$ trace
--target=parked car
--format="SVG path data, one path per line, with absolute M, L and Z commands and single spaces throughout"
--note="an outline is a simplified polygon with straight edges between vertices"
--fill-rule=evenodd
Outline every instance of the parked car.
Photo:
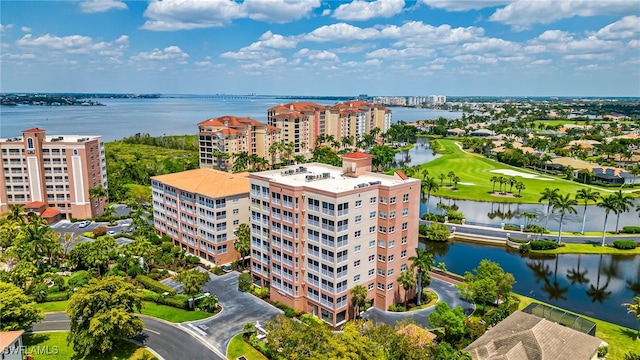
M 88 226 L 89 224 L 90 226 L 91 221 L 85 220 L 80 222 L 79 223 L 79 228 L 84 228 Z
M 113 236 L 116 235 L 116 231 L 110 230 L 108 232 L 107 230 L 107 235 Z

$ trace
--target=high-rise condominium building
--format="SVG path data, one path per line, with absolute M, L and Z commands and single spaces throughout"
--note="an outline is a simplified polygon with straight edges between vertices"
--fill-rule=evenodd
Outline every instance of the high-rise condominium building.
M 154 227 L 159 234 L 170 236 L 175 245 L 183 247 L 189 253 L 216 264 L 225 264 L 239 259 L 239 255 L 235 250 L 233 244 L 236 237 L 236 229 L 240 223 L 248 223 L 249 215 L 249 180 L 246 173 L 233 174 L 211 169 L 196 169 L 183 172 L 151 177 L 154 219 Z
M 357 152 L 343 156 L 342 168 L 316 163 L 250 174 L 251 190 L 251 267 L 254 284 L 270 288 L 271 299 L 315 315 L 330 324 L 337 325 L 352 317 L 350 303 L 350 289 L 359 284 L 368 289 L 368 298 L 373 299 L 373 306 L 383 309 L 404 299 L 404 291 L 398 284 L 398 275 L 411 266 L 407 258 L 413 255 L 418 244 L 418 232 L 420 181 L 408 177 L 399 171 L 392 176 L 370 172 L 372 155 Z
M 235 155 L 245 152 L 249 155 L 254 154 L 269 161 L 275 161 L 278 154 L 270 152 L 271 146 L 276 143 L 280 142 L 280 130 L 274 126 L 270 126 L 248 117 L 223 116 L 219 118 L 212 118 L 198 123 L 199 141 L 199 159 L 201 167 L 218 169 L 229 172 L 232 168 L 235 160 Z
M 89 190 L 100 185 L 107 189 L 107 178 L 104 145 L 102 136 L 57 135 L 48 137 L 45 130 L 37 128 L 22 131 L 22 136 L 0 139 L 0 160 L 3 164 L 0 168 L 0 212 L 7 212 L 9 203 L 23 205 L 26 212 L 40 213 L 47 221 L 52 222 L 62 219 L 77 218 L 93 218 L 101 214 L 106 204 L 106 198 L 90 199 Z
M 337 104 L 331 107 L 329 119 L 327 122 L 325 134 L 334 136 L 336 140 L 341 141 L 346 137 L 352 137 L 356 143 L 363 135 L 371 133 L 374 128 L 379 129 L 378 136 L 385 132 L 390 128 L 392 117 L 391 110 L 383 106 L 361 101 L 355 100 Z
M 319 105 L 311 102 L 293 102 L 295 103 L 282 104 L 269 109 L 267 112 L 268 124 L 282 130 L 281 139 L 286 144 L 293 143 L 293 153 L 297 155 L 303 155 L 306 157 L 310 157 L 314 147 L 317 136 L 325 132 L 326 106 Z

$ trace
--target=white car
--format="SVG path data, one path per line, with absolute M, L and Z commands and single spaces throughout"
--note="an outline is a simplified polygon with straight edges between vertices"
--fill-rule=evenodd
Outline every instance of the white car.
M 116 232 L 112 230 L 108 230 L 110 231 L 107 231 L 107 235 L 113 236 L 116 235 Z
M 89 224 L 90 226 L 91 221 L 85 220 L 80 222 L 79 223 L 79 228 L 84 228 L 88 226 Z

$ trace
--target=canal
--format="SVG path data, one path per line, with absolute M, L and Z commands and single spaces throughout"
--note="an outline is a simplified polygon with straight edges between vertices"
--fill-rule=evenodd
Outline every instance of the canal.
M 513 274 L 516 280 L 513 288 L 514 292 L 576 312 L 634 329 L 638 329 L 638 321 L 621 304 L 631 302 L 634 296 L 640 296 L 640 256 L 587 255 L 567 254 L 542 256 L 534 254 L 524 255 L 500 246 L 490 246 L 458 241 L 445 243 L 437 242 L 420 243 L 421 247 L 426 247 L 435 254 L 436 263 L 444 262 L 448 271 L 460 274 L 473 270 L 482 259 L 488 259 L 498 263 L 505 271 Z

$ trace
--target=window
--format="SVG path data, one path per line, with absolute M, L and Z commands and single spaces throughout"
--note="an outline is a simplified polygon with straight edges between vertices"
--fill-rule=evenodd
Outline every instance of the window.
M 371 219 L 375 218 L 376 216 L 376 212 L 374 211 L 372 212 L 370 212 L 369 217 Z
M 387 290 L 389 290 L 393 289 L 393 283 L 389 283 L 387 286 Z
M 376 228 L 375 226 L 371 226 L 370 228 L 369 226 L 369 233 L 375 233 L 376 229 Z
M 382 262 L 386 262 L 386 257 L 383 255 L 378 255 L 378 261 Z
M 408 215 L 408 208 L 403 208 L 402 212 L 402 216 L 405 217 L 409 216 Z
M 389 269 L 387 272 L 387 276 L 389 276 L 393 275 L 394 271 L 394 269 Z
M 368 276 L 370 277 L 374 275 L 375 271 L 374 269 L 370 269 L 368 272 Z
M 381 290 L 384 290 L 385 288 L 384 284 L 382 283 L 377 283 L 377 288 Z
M 355 275 L 353 279 L 354 282 L 358 282 L 360 279 L 360 275 Z
M 395 204 L 396 202 L 396 197 L 391 197 L 390 200 L 390 204 Z
M 375 255 L 369 255 L 368 260 L 369 262 L 373 262 L 375 259 Z
M 356 260 L 355 262 L 354 260 L 354 268 L 355 268 L 359 267 L 361 262 L 360 260 Z
M 393 248 L 395 245 L 395 240 L 390 240 L 389 243 L 389 248 Z
M 239 214 L 239 209 L 233 209 L 233 214 L 235 215 Z
M 239 220 L 237 219 L 233 221 L 233 225 L 239 225 Z
M 405 222 L 403 223 L 402 224 L 402 230 L 404 231 L 408 229 L 408 224 L 409 223 Z
M 389 214 L 389 219 L 394 219 L 396 217 L 396 213 L 395 211 L 391 211 Z
M 355 207 L 358 208 L 362 206 L 362 200 L 357 200 L 355 203 Z
M 383 276 L 383 277 L 385 276 L 385 272 L 384 269 L 380 268 L 378 268 L 377 273 L 379 276 Z
M 362 231 L 358 230 L 356 231 L 355 231 L 354 235 L 356 238 L 361 237 L 361 232 Z
M 392 262 L 394 259 L 394 255 L 389 255 L 388 258 L 388 262 Z
M 362 221 L 362 217 L 361 215 L 357 215 L 356 217 L 355 215 L 355 223 L 360 223 Z
M 377 241 L 373 240 L 370 240 L 369 243 L 369 248 L 373 248 L 375 246 L 375 242 Z
M 407 244 L 407 236 L 403 236 L 401 240 L 401 244 L 403 245 Z
M 403 202 L 408 202 L 409 200 L 409 194 L 404 194 L 403 197 Z
M 386 212 L 380 211 L 378 215 L 380 219 L 386 219 L 387 217 L 387 216 Z
M 382 240 L 379 240 L 378 243 L 378 247 L 385 248 L 386 246 L 386 242 Z
M 361 251 L 361 245 L 356 245 L 354 248 L 354 252 L 357 253 Z
M 407 250 L 402 250 L 401 253 L 401 258 L 405 258 L 407 253 Z
M 391 226 L 390 228 L 389 226 L 389 233 L 394 233 L 395 231 L 395 226 Z
M 370 204 L 375 204 L 376 202 L 376 197 L 371 197 L 370 200 Z
M 380 197 L 380 203 L 382 204 L 386 204 L 387 202 L 387 198 L 385 197 Z
M 375 284 L 371 283 L 369 284 L 368 285 L 368 289 L 369 291 L 374 289 L 374 285 Z
M 400 268 L 400 270 L 401 272 L 406 270 L 407 269 L 407 265 L 406 264 L 402 264 Z
M 382 226 L 379 227 L 379 232 L 382 233 L 386 233 L 387 230 L 386 227 Z
M 34 143 L 32 138 L 28 138 L 27 141 L 28 146 L 28 150 L 33 150 L 34 148 Z

